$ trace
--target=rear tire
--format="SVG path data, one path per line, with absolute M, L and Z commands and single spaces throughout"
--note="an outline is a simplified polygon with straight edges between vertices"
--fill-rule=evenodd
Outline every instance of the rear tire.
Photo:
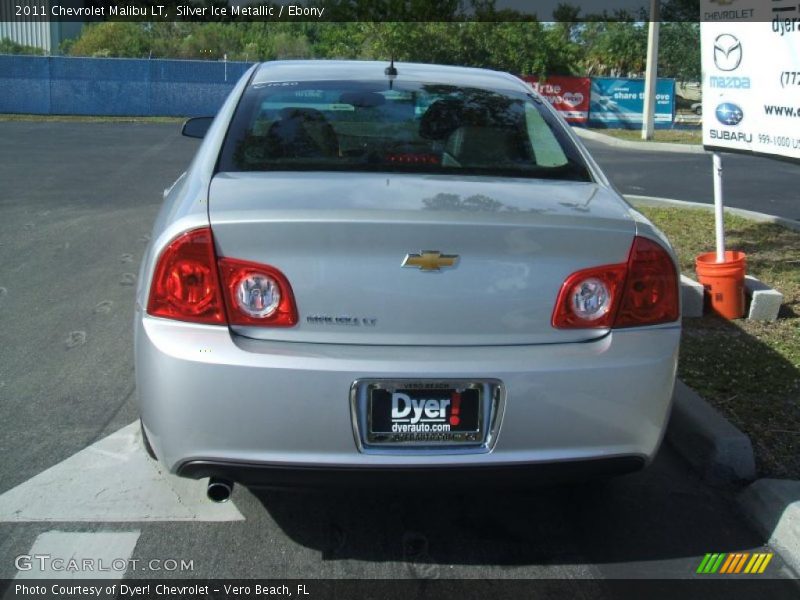
M 140 418 L 140 426 L 142 437 L 143 445 L 146 452 L 151 459 L 157 460 L 156 454 L 151 446 L 144 428 Z

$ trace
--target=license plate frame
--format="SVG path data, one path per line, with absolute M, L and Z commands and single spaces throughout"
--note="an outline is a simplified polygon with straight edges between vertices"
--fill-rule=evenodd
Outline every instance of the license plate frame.
M 494 442 L 504 399 L 504 388 L 499 380 L 473 379 L 372 379 L 355 381 L 351 387 L 351 408 L 355 438 L 360 451 L 367 452 L 373 449 L 402 452 L 412 451 L 481 452 L 489 451 Z M 427 425 L 450 424 L 449 431 L 426 431 L 418 429 L 395 430 L 386 425 L 421 425 L 424 418 Z M 409 409 L 406 399 L 398 398 L 395 405 L 387 399 L 394 394 L 405 395 L 407 399 L 416 400 Z M 404 415 L 405 421 L 393 418 L 398 413 L 385 414 L 393 408 L 409 414 Z M 460 394 L 460 407 L 454 416 L 454 393 Z M 460 421 L 453 425 L 452 416 L 460 417 Z M 427 403 L 421 400 L 432 400 L 440 402 Z M 416 423 L 410 422 L 420 416 Z

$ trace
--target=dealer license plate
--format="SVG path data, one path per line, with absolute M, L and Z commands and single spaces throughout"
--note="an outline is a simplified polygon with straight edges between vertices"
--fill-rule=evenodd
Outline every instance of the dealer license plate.
M 468 444 L 482 443 L 484 435 L 483 384 L 458 384 L 423 382 L 415 383 L 404 382 L 393 385 L 371 384 L 367 393 L 367 442 L 415 445 Z

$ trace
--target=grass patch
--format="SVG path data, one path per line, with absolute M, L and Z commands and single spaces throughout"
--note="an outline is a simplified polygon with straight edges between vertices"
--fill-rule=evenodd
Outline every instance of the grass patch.
M 679 365 L 679 377 L 696 390 L 752 439 L 759 476 L 800 479 L 800 317 L 800 233 L 772 224 L 757 223 L 734 215 L 726 215 L 727 248 L 746 251 L 749 273 L 782 292 L 785 297 L 780 319 L 774 323 L 739 320 L 731 322 L 710 316 L 699 319 L 685 319 Z M 670 239 L 678 254 L 682 271 L 695 279 L 694 256 L 714 249 L 714 217 L 710 211 L 672 208 L 639 207 Z
M 702 131 L 699 129 L 655 129 L 653 142 L 691 144 L 702 145 Z M 592 129 L 592 131 L 628 141 L 643 141 L 641 138 L 641 130 L 615 129 Z
M 103 123 L 108 122 L 117 123 L 122 122 L 145 123 L 182 123 L 186 118 L 173 117 L 141 116 L 143 117 L 129 116 L 95 116 L 73 115 L 44 115 L 22 114 L 0 114 L 0 122 L 5 121 L 59 122 L 94 122 Z

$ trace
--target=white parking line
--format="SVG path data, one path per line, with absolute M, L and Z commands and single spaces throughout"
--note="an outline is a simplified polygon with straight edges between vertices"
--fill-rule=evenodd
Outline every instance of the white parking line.
M 183 479 L 165 473 L 162 467 L 148 457 L 142 447 L 141 435 L 137 421 L 112 434 L 0 496 L 0 522 L 128 522 L 151 521 L 237 521 L 245 519 L 233 503 L 215 504 L 206 498 L 206 482 Z
M 27 554 L 16 559 L 17 573 L 15 579 L 121 579 L 129 568 L 129 562 L 140 535 L 140 531 L 120 532 L 79 532 L 49 531 L 39 535 Z

